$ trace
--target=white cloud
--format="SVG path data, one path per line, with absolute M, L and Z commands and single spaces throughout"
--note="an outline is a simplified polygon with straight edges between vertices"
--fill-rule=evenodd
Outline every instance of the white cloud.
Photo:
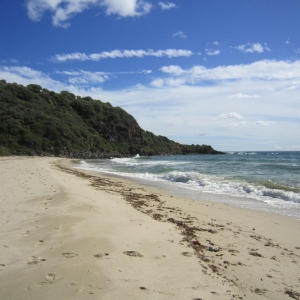
M 186 38 L 186 35 L 181 31 L 179 31 L 177 32 L 172 35 L 173 37 L 177 36 L 181 38 Z
M 215 41 L 211 44 L 218 46 L 221 44 L 217 41 Z
M 228 97 L 228 98 L 233 99 L 246 99 L 257 98 L 261 98 L 261 96 L 259 95 L 252 95 L 240 93 L 236 94 L 235 94 Z
M 175 65 L 171 65 L 169 66 L 165 66 L 159 69 L 162 71 L 162 72 L 171 74 L 176 75 L 177 75 L 177 76 L 185 73 L 187 72 L 183 70 L 180 66 Z
M 167 10 L 173 8 L 177 7 L 176 6 L 176 4 L 170 2 L 164 3 L 165 2 L 160 2 L 158 3 L 162 10 Z
M 102 4 L 101 5 L 106 7 L 106 12 L 108 15 L 113 14 L 120 15 L 118 16 L 125 17 L 129 17 L 140 16 L 149 13 L 152 7 L 153 6 L 149 3 L 145 1 L 141 0 L 103 0 Z
M 67 28 L 71 24 L 66 22 L 77 14 L 82 12 L 93 7 L 104 7 L 108 15 L 113 14 L 123 17 L 131 17 L 140 16 L 149 13 L 151 9 L 152 5 L 146 1 L 140 0 L 30 0 L 26 1 L 27 13 L 30 19 L 34 21 L 40 21 L 46 11 L 50 11 L 52 14 L 52 22 L 54 26 Z
M 195 84 L 202 81 L 207 80 L 213 81 L 230 80 L 281 80 L 293 79 L 300 80 L 300 61 L 291 62 L 289 61 L 262 60 L 250 64 L 242 65 L 219 66 L 214 68 L 207 68 L 203 66 L 195 66 L 189 69 L 185 70 L 176 65 L 164 66 L 160 69 L 163 73 L 167 73 L 173 76 L 180 76 L 186 84 Z M 243 94 L 236 94 L 234 98 L 246 96 Z M 253 98 L 259 96 L 254 94 Z
M 142 70 L 141 73 L 146 74 L 151 74 L 152 72 L 152 70 Z
M 8 81 L 9 82 L 14 82 L 25 85 L 30 84 L 38 84 L 44 87 L 55 90 L 64 90 L 66 86 L 66 85 L 58 81 L 54 80 L 48 75 L 42 72 L 31 69 L 32 68 L 18 66 L 14 67 L 9 66 L 7 67 L 1 67 L 0 65 L 0 78 L 2 78 Z
M 267 126 L 275 123 L 273 122 L 260 121 L 256 121 L 254 124 L 258 126 Z
M 55 72 L 59 74 L 66 75 L 68 78 L 68 82 L 72 84 L 85 85 L 95 84 L 102 83 L 109 79 L 108 75 L 102 72 L 92 72 L 80 70 L 81 71 L 71 71 Z
M 12 63 L 15 64 L 19 62 L 15 59 L 12 58 L 8 60 L 1 60 L 1 63 L 6 64 Z
M 294 85 L 287 87 L 282 90 L 286 90 L 285 91 L 298 89 L 300 86 L 300 85 Z
M 128 58 L 137 57 L 141 58 L 147 56 L 162 57 L 166 56 L 170 58 L 183 56 L 188 57 L 194 54 L 191 51 L 179 49 L 180 50 L 173 49 L 159 50 L 155 51 L 151 49 L 146 50 L 114 50 L 110 52 L 106 51 L 99 53 L 89 54 L 89 55 L 82 53 L 77 53 L 79 52 L 68 54 L 58 54 L 53 57 L 53 61 L 61 62 L 78 60 L 79 61 L 87 61 L 89 60 L 94 61 L 98 61 L 102 59 L 111 58 Z
M 233 113 L 221 114 L 216 118 L 219 119 L 233 119 L 231 118 L 238 119 L 242 119 L 242 116 L 235 112 L 231 112 Z
M 144 74 L 147 75 L 147 74 L 151 74 L 152 70 L 145 70 L 125 72 L 91 72 L 82 70 L 76 71 L 71 71 L 57 71 L 54 73 L 62 75 L 66 77 L 68 82 L 72 84 L 77 85 L 89 86 L 91 85 L 103 83 L 108 80 L 111 79 L 112 76 L 117 75 Z
M 262 53 L 265 51 L 263 50 L 270 51 L 271 51 L 269 47 L 265 44 L 265 49 L 260 43 L 256 43 L 250 44 L 252 43 L 248 43 L 246 44 L 241 45 L 231 48 L 234 48 L 246 53 Z
M 300 54 L 300 49 L 299 48 L 294 51 L 296 54 Z
M 222 52 L 219 50 L 205 49 L 207 55 L 212 56 L 218 55 Z

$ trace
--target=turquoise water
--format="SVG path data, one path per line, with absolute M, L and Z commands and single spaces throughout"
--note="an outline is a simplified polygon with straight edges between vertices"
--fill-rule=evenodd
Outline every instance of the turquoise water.
M 225 155 L 182 155 L 149 157 L 115 158 L 108 160 L 89 160 L 81 161 L 77 167 L 139 179 L 150 184 L 176 191 L 181 190 L 180 194 L 196 199 L 213 198 L 208 194 L 219 195 L 218 199 L 222 202 L 230 201 L 238 202 L 244 205 L 254 199 L 258 208 L 257 202 L 262 202 L 277 209 L 276 211 L 300 218 L 300 152 L 232 152 Z

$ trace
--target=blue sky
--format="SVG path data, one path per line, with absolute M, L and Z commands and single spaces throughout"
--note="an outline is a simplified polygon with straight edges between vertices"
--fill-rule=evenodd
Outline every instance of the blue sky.
M 81 96 L 87 95 L 123 108 L 134 116 L 142 128 L 185 144 L 209 144 L 218 150 L 230 151 L 247 150 L 300 150 L 300 0 L 184 0 L 165 1 L 143 0 L 11 0 L 1 2 L 0 25 L 2 29 L 0 53 L 0 79 L 25 85 L 35 83 L 54 91 L 67 90 Z

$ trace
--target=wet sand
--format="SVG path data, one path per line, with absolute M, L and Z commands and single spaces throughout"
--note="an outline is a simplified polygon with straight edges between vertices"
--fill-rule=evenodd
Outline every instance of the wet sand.
M 232 207 L 228 205 L 202 201 L 197 201 L 176 197 L 164 191 L 144 186 L 122 179 L 70 168 L 70 159 L 8 157 L 0 159 L 0 196 L 1 210 L 0 233 L 0 299 L 204 299 L 300 299 L 300 221 L 289 217 Z

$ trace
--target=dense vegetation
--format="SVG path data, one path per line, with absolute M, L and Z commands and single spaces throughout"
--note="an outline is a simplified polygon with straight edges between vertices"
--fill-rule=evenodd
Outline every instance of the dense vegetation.
M 49 155 L 84 158 L 101 158 L 113 156 L 144 155 L 179 154 L 197 153 L 204 154 L 217 154 L 210 145 L 182 145 L 162 136 L 157 136 L 150 132 L 141 129 L 135 119 L 120 107 L 112 107 L 111 103 L 106 103 L 87 97 L 80 97 L 66 91 L 55 93 L 35 84 L 31 84 L 26 87 L 15 83 L 10 84 L 1 79 L 0 84 L 0 155 Z

